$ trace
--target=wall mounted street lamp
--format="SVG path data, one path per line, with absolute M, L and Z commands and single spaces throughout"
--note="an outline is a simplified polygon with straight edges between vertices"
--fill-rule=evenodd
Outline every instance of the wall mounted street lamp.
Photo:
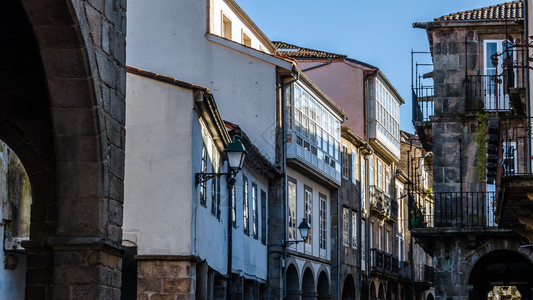
M 228 160 L 228 173 L 195 173 L 195 184 L 196 186 L 209 180 L 215 177 L 219 177 L 224 175 L 228 175 L 227 183 L 231 186 L 235 183 L 236 179 L 235 178 L 236 174 L 241 170 L 245 159 L 246 150 L 240 139 L 240 135 L 235 135 L 232 141 L 224 150 L 227 156 Z
M 302 238 L 302 240 L 291 240 L 287 241 L 283 240 L 282 243 L 283 248 L 287 248 L 289 246 L 293 244 L 296 244 L 300 242 L 305 242 L 307 239 L 309 235 L 310 225 L 306 218 L 303 218 L 302 222 L 299 224 L 298 229 Z

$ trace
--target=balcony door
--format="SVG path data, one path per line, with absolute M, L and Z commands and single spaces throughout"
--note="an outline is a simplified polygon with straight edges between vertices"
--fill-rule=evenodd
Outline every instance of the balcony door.
M 483 78 L 484 82 L 483 84 L 485 88 L 484 91 L 485 98 L 484 109 L 489 111 L 504 110 L 509 110 L 510 108 L 508 95 L 506 89 L 506 80 L 515 81 L 514 73 L 510 73 L 512 78 L 507 78 L 510 76 L 499 76 L 497 80 L 494 76 L 503 74 L 503 68 L 502 66 L 505 58 L 509 57 L 505 54 L 502 56 L 498 56 L 496 67 L 491 58 L 491 56 L 498 53 L 502 53 L 505 49 L 505 40 L 484 40 L 484 74 Z M 509 51 L 510 58 L 512 60 L 513 51 Z

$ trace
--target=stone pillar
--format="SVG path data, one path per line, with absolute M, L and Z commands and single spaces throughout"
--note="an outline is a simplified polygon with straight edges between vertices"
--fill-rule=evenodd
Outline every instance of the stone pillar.
M 53 250 L 54 264 L 54 282 L 53 299 L 120 299 L 122 261 L 123 247 L 98 238 L 93 238 L 89 237 L 85 238 L 67 238 L 57 237 L 55 238 L 50 238 L 48 242 Z
M 136 258 L 138 262 L 138 276 L 137 299 L 147 300 L 164 299 L 188 299 L 192 300 L 196 299 L 195 295 L 196 285 L 196 262 L 193 257 L 154 255 L 138 255 Z
M 266 299 L 283 299 L 283 270 L 282 266 L 283 258 L 283 254 L 282 241 L 285 236 L 285 224 L 284 195 L 285 195 L 283 182 L 283 178 L 279 178 L 270 184 L 269 188 L 268 211 L 268 279 L 266 295 L 263 297 Z M 231 288 L 235 291 L 235 287 Z M 234 285 L 236 284 L 234 280 Z

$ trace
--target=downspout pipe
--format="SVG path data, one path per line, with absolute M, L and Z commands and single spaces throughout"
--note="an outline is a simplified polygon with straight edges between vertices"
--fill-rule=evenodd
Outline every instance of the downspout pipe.
M 287 181 L 288 181 L 286 169 L 287 151 L 287 143 L 286 112 L 286 102 L 285 104 L 286 95 L 285 88 L 290 85 L 299 80 L 299 73 L 293 69 L 292 76 L 290 76 L 294 78 L 286 82 L 281 82 L 281 110 L 282 120 L 281 124 L 283 136 L 282 145 L 283 143 L 282 164 L 283 183 L 281 192 L 283 204 L 283 234 L 282 232 L 283 239 L 282 243 L 286 242 L 288 240 L 287 231 L 287 217 L 288 213 L 287 209 Z M 287 299 L 287 291 L 286 272 L 287 268 L 286 263 L 287 255 L 287 251 L 286 247 L 282 244 L 283 251 L 283 299 Z

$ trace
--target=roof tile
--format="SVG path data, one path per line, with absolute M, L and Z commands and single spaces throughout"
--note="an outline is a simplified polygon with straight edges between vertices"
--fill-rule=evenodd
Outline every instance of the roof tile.
M 494 20 L 517 19 L 523 19 L 523 0 L 517 0 L 487 7 L 480 8 L 461 12 L 453 13 L 439 17 L 434 19 L 434 21 L 460 21 L 483 20 Z

